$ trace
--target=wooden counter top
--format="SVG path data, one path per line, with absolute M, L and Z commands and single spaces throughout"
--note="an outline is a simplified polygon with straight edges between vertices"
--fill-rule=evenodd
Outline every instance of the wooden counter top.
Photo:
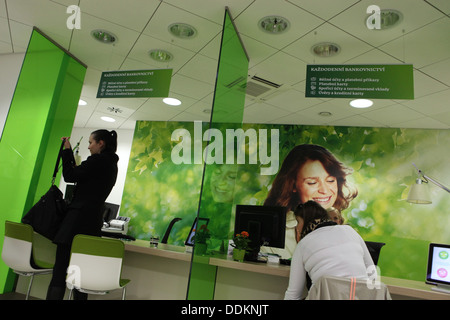
M 387 285 L 388 288 L 391 295 L 398 295 L 402 296 L 415 298 L 419 299 L 434 300 L 450 300 L 450 294 L 440 292 L 432 290 L 433 285 L 426 284 L 425 282 L 418 281 L 381 276 L 381 282 Z
M 288 266 L 275 263 L 269 263 L 247 262 L 241 262 L 235 261 L 229 256 L 226 258 L 217 258 L 211 257 L 208 264 L 220 267 L 240 270 L 265 274 L 277 276 L 288 277 L 290 272 L 290 267 Z
M 125 245 L 125 251 L 133 252 L 162 257 L 170 259 L 185 261 L 191 262 L 192 254 L 186 252 L 184 247 L 170 245 L 164 244 L 158 244 L 158 248 L 150 247 L 149 241 L 143 240 L 136 240 L 131 242 L 129 241 L 124 241 Z
M 218 255 L 216 256 L 213 255 L 209 256 L 196 256 L 194 261 L 204 263 L 215 266 L 259 273 L 277 276 L 289 277 L 290 266 L 271 263 L 239 262 L 233 260 L 231 256 Z M 157 248 L 150 247 L 149 241 L 141 240 L 137 240 L 132 242 L 124 241 L 126 251 L 139 253 L 163 257 L 171 259 L 186 261 L 191 261 L 192 257 L 192 253 L 187 253 L 184 247 L 163 244 L 159 244 Z
M 233 260 L 231 256 L 213 255 L 209 256 L 196 256 L 196 262 L 207 263 L 213 266 L 269 275 L 284 277 L 289 277 L 290 271 L 290 266 L 273 263 L 239 262 Z M 431 289 L 433 286 L 420 281 L 403 279 L 381 276 L 381 281 L 386 284 L 391 294 L 406 297 L 431 300 L 450 300 L 450 294 L 438 292 Z M 132 242 L 124 241 L 126 251 L 139 253 L 183 261 L 190 262 L 192 258 L 192 253 L 186 251 L 185 247 L 176 246 L 164 244 L 159 244 L 157 248 L 150 247 L 149 241 L 141 240 L 137 240 Z

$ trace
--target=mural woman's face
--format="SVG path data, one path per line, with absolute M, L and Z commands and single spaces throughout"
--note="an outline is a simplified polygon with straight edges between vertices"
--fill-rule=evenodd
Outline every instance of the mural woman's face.
M 212 196 L 214 201 L 223 203 L 228 202 L 232 202 L 234 193 L 235 182 L 237 173 L 237 166 L 233 165 L 223 165 L 215 169 L 212 173 L 211 180 L 210 184 Z
M 318 203 L 326 209 L 334 205 L 338 192 L 337 179 L 334 177 L 329 175 L 319 160 L 308 160 L 299 171 L 293 192 L 299 192 L 301 202 L 304 203 L 309 200 L 312 200 Z

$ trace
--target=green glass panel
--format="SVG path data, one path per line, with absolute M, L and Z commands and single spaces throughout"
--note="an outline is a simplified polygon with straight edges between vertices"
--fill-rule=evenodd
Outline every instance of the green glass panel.
M 212 113 L 211 122 L 212 128 L 218 123 L 231 123 L 242 124 L 243 118 L 243 113 L 245 101 L 245 94 L 247 81 L 248 67 L 249 60 L 233 21 L 227 9 L 226 11 L 223 29 L 221 49 L 219 57 L 219 61 Z
M 215 281 L 217 268 L 204 263 L 205 258 L 208 259 L 211 254 L 225 254 L 227 249 L 230 236 L 233 198 L 237 167 L 235 157 L 227 164 L 225 160 L 221 163 L 215 159 L 225 159 L 225 155 L 217 155 L 218 150 L 226 150 L 234 147 L 225 145 L 226 130 L 240 128 L 242 125 L 249 60 L 232 20 L 230 13 L 226 9 L 224 20 L 221 46 L 210 126 L 211 139 L 205 150 L 206 153 L 198 214 L 198 218 L 209 218 L 208 230 L 211 236 L 207 241 L 208 248 L 205 253 L 202 245 L 198 245 L 199 241 L 198 232 L 196 236 L 196 243 L 194 249 L 188 288 L 187 298 L 193 300 L 208 300 L 214 298 Z M 227 191 L 217 190 L 213 185 L 215 180 L 224 182 Z
M 2 219 L 14 221 L 19 221 L 23 215 L 50 187 L 54 168 L 60 144 L 60 137 L 71 133 L 86 70 L 86 66 L 67 53 L 36 28 L 32 33 L 6 121 L 0 144 L 0 205 L 2 209 Z M 0 292 L 11 289 L 11 277 L 6 277 L 8 268 L 1 260 L 0 265 Z M 0 246 L 3 245 L 4 224 L 0 223 Z

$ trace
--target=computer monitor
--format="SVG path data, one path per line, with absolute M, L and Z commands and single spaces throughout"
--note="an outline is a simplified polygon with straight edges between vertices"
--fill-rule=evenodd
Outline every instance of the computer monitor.
M 113 219 L 115 219 L 117 216 L 119 209 L 120 206 L 119 205 L 106 202 L 105 202 L 103 210 L 103 222 L 108 223 Z
M 286 214 L 286 207 L 251 205 L 236 205 L 235 227 L 234 232 L 236 234 L 246 231 L 249 233 L 251 252 L 246 255 L 246 260 L 254 261 L 258 261 L 258 254 L 262 245 L 270 247 L 284 248 L 285 244 Z
M 437 286 L 431 289 L 434 290 L 449 293 L 450 295 L 450 245 L 444 244 L 430 243 L 429 247 L 426 283 L 435 285 Z

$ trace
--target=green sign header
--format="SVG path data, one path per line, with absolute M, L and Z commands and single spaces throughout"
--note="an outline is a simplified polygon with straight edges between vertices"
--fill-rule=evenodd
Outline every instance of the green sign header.
M 169 93 L 172 69 L 157 69 L 153 70 L 116 71 L 108 72 L 103 72 L 101 78 L 97 94 L 97 98 L 136 98 L 159 97 L 167 97 Z
M 413 69 L 412 65 L 406 64 L 399 65 L 307 65 L 306 92 L 305 97 L 330 98 L 350 98 L 387 99 L 414 99 Z

